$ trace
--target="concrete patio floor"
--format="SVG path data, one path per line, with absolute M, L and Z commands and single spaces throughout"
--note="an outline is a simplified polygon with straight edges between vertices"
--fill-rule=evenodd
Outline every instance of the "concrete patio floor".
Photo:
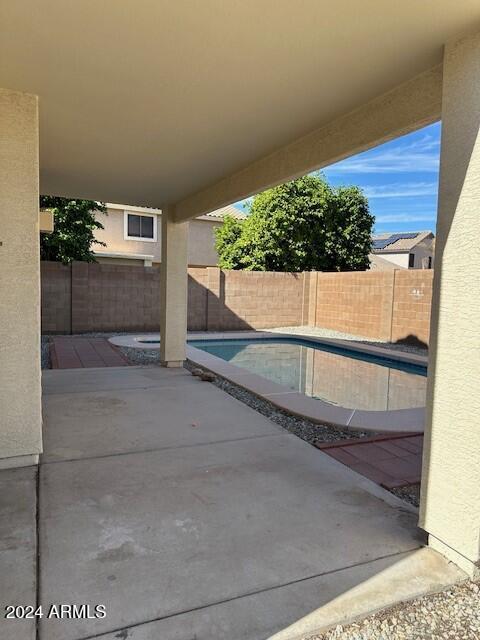
M 462 573 L 431 550 L 417 550 L 422 546 L 415 513 L 389 493 L 286 431 L 209 383 L 199 381 L 183 369 L 172 370 L 155 367 L 123 367 L 117 368 L 44 371 L 44 449 L 41 467 L 0 471 L 0 506 L 1 510 L 0 573 L 6 577 L 0 589 L 2 604 L 43 604 L 45 612 L 51 603 L 106 605 L 105 619 L 0 621 L 0 638 L 34 640 L 158 640 L 235 640 L 292 639 L 328 624 L 441 587 L 462 578 Z

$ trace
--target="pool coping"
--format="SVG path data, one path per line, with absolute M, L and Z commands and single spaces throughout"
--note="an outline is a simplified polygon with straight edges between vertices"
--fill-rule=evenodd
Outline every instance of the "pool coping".
M 346 408 L 315 399 L 276 383 L 186 343 L 186 357 L 194 364 L 222 377 L 287 412 L 313 422 L 362 431 L 373 431 L 377 433 L 423 433 L 425 408 L 419 408 L 378 411 L 372 411 Z M 200 340 L 241 339 L 258 340 L 288 338 L 306 340 L 320 345 L 333 346 L 356 352 L 409 364 L 424 366 L 428 366 L 428 358 L 417 354 L 393 351 L 391 349 L 344 340 L 314 336 L 262 331 L 242 331 L 238 332 L 188 332 L 188 340 Z M 111 343 L 124 347 L 150 349 L 158 349 L 158 345 L 141 343 L 141 339 L 159 339 L 159 334 L 126 335 L 110 338 Z

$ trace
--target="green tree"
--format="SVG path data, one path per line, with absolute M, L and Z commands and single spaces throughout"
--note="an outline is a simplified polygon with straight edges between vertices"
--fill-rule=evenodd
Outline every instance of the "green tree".
M 369 212 L 368 201 L 359 188 L 355 187 L 332 188 L 320 173 L 303 177 L 270 189 L 255 196 L 250 206 L 250 214 L 244 222 L 226 218 L 223 226 L 216 230 L 216 243 L 220 268 L 268 271 L 288 271 L 295 272 L 312 270 L 329 271 L 365 270 L 369 265 L 368 255 L 371 248 L 371 234 L 374 218 Z
M 94 235 L 95 229 L 103 229 L 103 225 L 95 218 L 95 210 L 106 214 L 106 207 L 103 203 L 99 203 L 91 200 L 74 199 L 46 196 L 40 196 L 40 207 L 52 210 L 54 215 L 54 232 L 41 234 L 40 245 L 40 254 L 42 260 L 58 261 L 67 264 L 73 261 L 95 262 L 95 257 L 92 251 L 92 244 L 104 245 L 106 244 L 95 239 Z
M 215 247 L 219 257 L 219 266 L 224 269 L 234 269 L 239 267 L 235 266 L 241 261 L 241 257 L 239 240 L 242 233 L 242 227 L 243 221 L 237 219 L 232 216 L 228 215 L 224 217 L 223 225 L 215 230 Z

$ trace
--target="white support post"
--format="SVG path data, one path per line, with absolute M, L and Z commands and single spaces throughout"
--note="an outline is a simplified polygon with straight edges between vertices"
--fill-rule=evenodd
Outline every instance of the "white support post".
M 187 263 L 187 244 L 188 222 L 178 223 L 173 221 L 174 207 L 166 207 L 162 209 L 161 224 L 161 283 L 160 332 L 161 336 L 160 349 L 160 358 L 163 366 L 172 367 L 181 367 L 185 358 L 186 333 L 187 329 L 187 286 L 188 282 Z
M 42 447 L 41 422 L 40 318 L 39 212 L 38 151 L 38 105 L 36 96 L 0 89 L 0 96 L 0 465 L 0 469 L 35 464 Z
M 431 333 L 429 375 L 421 502 L 420 526 L 428 532 L 430 546 L 441 552 L 472 576 L 479 575 L 480 521 L 480 193 L 480 33 L 447 46 L 444 54 L 441 162 Z

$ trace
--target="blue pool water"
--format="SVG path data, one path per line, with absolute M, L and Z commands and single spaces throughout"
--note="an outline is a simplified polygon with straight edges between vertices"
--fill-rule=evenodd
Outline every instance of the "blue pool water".
M 339 347 L 323 345 L 298 338 L 280 338 L 272 340 L 205 340 L 189 341 L 190 345 L 291 389 L 333 404 L 354 409 L 375 410 L 390 410 L 425 406 L 427 368 L 417 365 L 408 365 L 392 359 L 368 355 Z

